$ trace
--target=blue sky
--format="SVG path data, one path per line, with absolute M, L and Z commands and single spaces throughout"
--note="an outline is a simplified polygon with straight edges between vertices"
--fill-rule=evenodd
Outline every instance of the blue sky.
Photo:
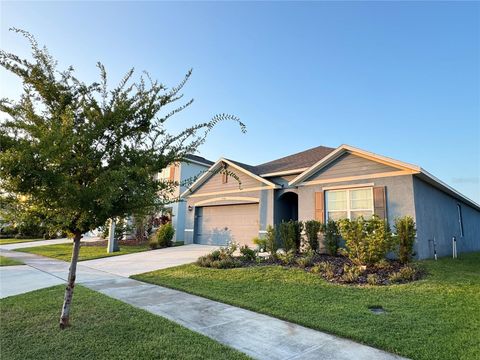
M 223 155 L 253 165 L 319 145 L 336 146 L 345 143 L 421 166 L 474 200 L 480 203 L 480 4 L 473 2 L 365 2 L 199 3 L 119 2 L 50 3 L 1 2 L 1 49 L 28 56 L 28 47 L 22 39 L 8 30 L 12 25 L 33 32 L 41 44 L 46 44 L 62 66 L 74 65 L 80 78 L 92 82 L 97 76 L 96 61 L 105 63 L 113 84 L 132 66 L 139 70 L 148 70 L 154 77 L 171 86 L 175 85 L 190 67 L 195 71 L 185 91 L 185 96 L 195 98 L 194 105 L 175 119 L 170 126 L 172 130 L 183 128 L 220 112 L 236 114 L 247 124 L 248 133 L 243 135 L 235 125 L 226 123 L 218 126 L 201 150 L 201 155 L 214 160 Z M 1 70 L 0 96 L 17 97 L 21 89 L 17 79 Z

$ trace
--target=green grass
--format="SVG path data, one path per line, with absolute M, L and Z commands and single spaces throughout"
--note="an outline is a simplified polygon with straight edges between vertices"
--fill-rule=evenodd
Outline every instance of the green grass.
M 6 266 L 19 265 L 23 265 L 23 262 L 6 257 L 2 256 L 0 256 L 0 266 Z
M 147 243 L 142 245 L 120 246 L 120 251 L 108 254 L 106 246 L 81 246 L 79 256 L 79 261 L 122 255 L 144 251 L 149 250 Z M 72 243 L 68 243 L 64 244 L 60 244 L 39 246 L 19 249 L 14 249 L 17 251 L 26 252 L 53 258 L 66 261 L 70 261 L 72 252 Z
M 0 239 L 0 245 L 12 244 L 17 243 L 31 242 L 35 241 L 46 240 L 41 238 L 35 239 L 26 239 L 24 238 L 20 239 L 12 238 L 8 238 L 6 239 Z
M 62 285 L 0 300 L 0 346 L 2 359 L 115 359 L 249 359 L 245 355 L 161 317 L 149 313 L 80 286 L 75 287 L 71 319 L 72 326 L 63 331 L 58 328 L 59 313 L 63 299 L 64 286 Z
M 136 279 L 185 291 L 262 313 L 361 342 L 415 359 L 480 359 L 480 253 L 462 255 L 459 260 L 445 259 L 421 262 L 430 274 L 423 280 L 408 284 L 377 287 L 342 286 L 328 283 L 316 275 L 297 269 L 286 269 L 279 266 L 240 268 L 224 270 L 202 268 L 193 264 L 132 276 Z M 388 311 L 386 315 L 373 315 L 367 307 L 381 305 Z

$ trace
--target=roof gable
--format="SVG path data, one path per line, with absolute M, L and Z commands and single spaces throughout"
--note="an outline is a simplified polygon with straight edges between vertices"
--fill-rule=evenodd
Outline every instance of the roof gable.
M 413 173 L 417 173 L 421 170 L 418 166 L 406 163 L 366 151 L 347 145 L 341 145 L 325 157 L 297 176 L 296 178 L 289 182 L 289 186 L 297 185 L 316 174 L 321 174 L 322 170 L 328 171 L 330 165 L 347 154 L 352 154 L 369 161 L 385 165 L 383 169 L 387 170 L 391 169 L 393 171 L 404 170 Z M 380 167 L 376 168 L 372 167 L 373 170 L 378 171 L 383 168 Z M 366 167 L 367 162 L 362 165 Z
M 211 179 L 215 177 L 222 177 L 219 173 L 224 165 L 231 167 L 230 171 L 235 172 L 239 172 L 240 184 L 236 179 L 230 183 L 240 190 L 245 187 L 245 182 L 248 187 L 249 180 L 255 181 L 261 183 L 261 185 L 266 187 L 275 188 L 279 186 L 263 178 L 240 166 L 239 163 L 223 158 L 221 158 L 218 160 L 185 191 L 181 195 L 182 198 L 193 193 L 201 189 L 203 185 Z
M 398 168 L 365 158 L 349 152 L 345 152 L 337 158 L 326 165 L 317 171 L 312 173 L 310 176 L 306 177 L 304 181 L 311 180 L 332 179 L 360 175 L 367 175 L 372 174 L 385 173 L 399 170 Z

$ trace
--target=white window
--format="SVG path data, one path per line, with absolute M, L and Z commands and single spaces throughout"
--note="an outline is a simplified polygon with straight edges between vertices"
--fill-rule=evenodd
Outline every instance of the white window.
M 370 218 L 374 213 L 373 192 L 373 188 L 369 187 L 367 188 L 346 189 L 338 190 L 333 190 L 325 191 L 325 198 L 327 219 L 339 220 L 343 218 L 354 219 L 362 215 L 366 219 Z

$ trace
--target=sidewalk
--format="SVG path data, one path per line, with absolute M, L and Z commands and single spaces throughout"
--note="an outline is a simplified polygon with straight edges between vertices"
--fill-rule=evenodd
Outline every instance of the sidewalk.
M 369 360 L 390 360 L 402 358 L 377 349 L 271 317 L 175 290 L 148 284 L 120 276 L 89 268 L 79 263 L 77 270 L 77 283 L 146 311 L 169 319 L 188 328 L 245 353 L 257 359 L 319 359 L 344 360 L 348 359 Z M 68 263 L 35 255 L 0 250 L 0 255 L 11 257 L 22 261 L 32 268 L 56 279 L 67 279 Z M 17 279 L 14 273 L 6 274 L 3 270 L 9 267 L 1 267 L 2 283 L 15 283 Z

